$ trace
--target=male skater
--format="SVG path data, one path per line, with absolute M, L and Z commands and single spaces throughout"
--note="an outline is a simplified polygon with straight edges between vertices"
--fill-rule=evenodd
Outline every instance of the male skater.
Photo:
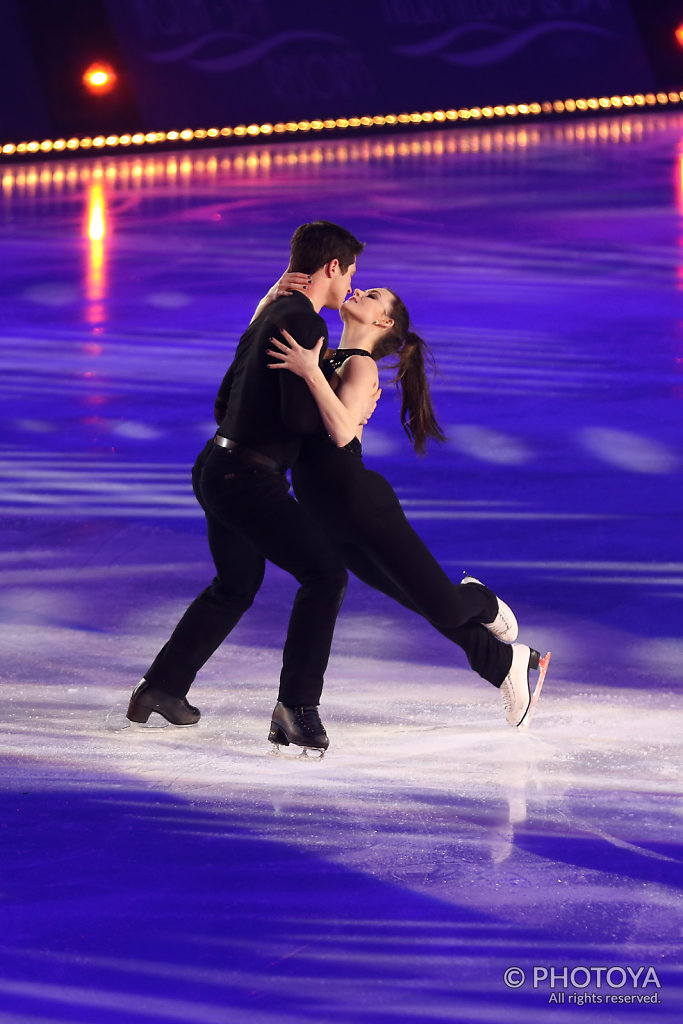
M 269 738 L 273 743 L 292 744 L 325 750 L 330 743 L 317 711 L 335 623 L 346 588 L 347 574 L 342 560 L 316 520 L 291 497 L 285 471 L 296 459 L 302 435 L 320 429 L 320 415 L 304 381 L 293 374 L 273 374 L 268 368 L 270 339 L 286 329 L 304 346 L 312 349 L 323 335 L 323 357 L 328 335 L 320 308 L 339 309 L 349 292 L 356 259 L 365 246 L 346 230 L 330 222 L 320 221 L 299 226 L 292 239 L 290 270 L 310 275 L 306 291 L 284 295 L 259 310 L 240 340 L 233 361 L 221 385 L 216 402 L 217 433 L 197 459 L 193 472 L 193 488 L 207 518 L 209 547 L 218 573 L 211 584 L 194 600 L 132 695 L 126 717 L 144 723 L 154 711 L 175 725 L 195 725 L 201 714 L 185 697 L 197 673 L 251 605 L 263 579 L 266 558 L 292 574 L 299 581 L 284 649 L 278 701 L 274 710 Z

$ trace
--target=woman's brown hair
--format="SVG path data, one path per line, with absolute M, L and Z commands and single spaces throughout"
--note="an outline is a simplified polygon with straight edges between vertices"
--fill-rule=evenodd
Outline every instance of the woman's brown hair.
M 428 441 L 433 440 L 442 443 L 447 440 L 437 420 L 431 399 L 430 387 L 427 377 L 427 364 L 434 370 L 435 364 L 431 351 L 423 339 L 410 329 L 410 318 L 404 303 L 393 291 L 387 288 L 393 299 L 392 308 L 387 312 L 394 322 L 393 326 L 382 338 L 373 351 L 373 358 L 378 361 L 389 355 L 398 355 L 398 361 L 395 365 L 396 375 L 393 380 L 401 394 L 401 422 L 417 453 L 421 455 L 425 453 Z

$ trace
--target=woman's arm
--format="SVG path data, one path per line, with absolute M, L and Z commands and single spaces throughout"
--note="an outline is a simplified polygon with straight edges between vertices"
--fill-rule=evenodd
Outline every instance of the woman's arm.
M 264 309 L 282 295 L 290 295 L 294 290 L 305 293 L 311 282 L 310 276 L 302 273 L 286 271 L 271 288 L 260 301 L 254 313 L 250 322 L 251 323 L 262 313 Z
M 315 400 L 328 433 L 338 447 L 343 447 L 362 432 L 362 427 L 374 410 L 381 392 L 378 386 L 378 375 L 376 365 L 373 360 L 361 356 L 349 357 L 344 366 L 343 378 L 336 392 L 331 388 L 318 363 L 322 342 L 321 338 L 313 349 L 305 349 L 285 330 L 280 330 L 287 344 L 273 338 L 270 343 L 278 350 L 268 350 L 267 354 L 279 361 L 268 365 L 270 369 L 287 369 L 304 379 Z

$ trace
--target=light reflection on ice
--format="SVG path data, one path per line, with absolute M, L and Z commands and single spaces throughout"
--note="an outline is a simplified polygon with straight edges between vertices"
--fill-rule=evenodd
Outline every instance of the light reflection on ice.
M 472 457 L 494 464 L 520 465 L 530 460 L 534 456 L 529 447 L 514 437 L 476 425 L 456 424 L 447 427 L 446 432 L 451 446 Z
M 675 472 L 679 465 L 679 459 L 676 454 L 661 442 L 632 432 L 620 429 L 599 427 L 586 427 L 580 431 L 579 436 L 586 449 L 596 455 L 605 462 L 631 472 L 647 474 L 667 474 Z

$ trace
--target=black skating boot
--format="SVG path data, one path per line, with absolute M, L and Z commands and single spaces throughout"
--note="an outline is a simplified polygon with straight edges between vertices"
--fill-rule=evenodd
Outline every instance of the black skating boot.
M 302 755 L 306 755 L 308 749 L 320 750 L 320 757 L 324 757 L 324 752 L 329 746 L 329 739 L 320 718 L 317 706 L 305 706 L 289 707 L 278 701 L 273 711 L 270 730 L 268 738 L 272 744 L 288 746 L 290 744 L 303 747 Z
M 132 693 L 126 717 L 132 722 L 141 723 L 147 722 L 152 712 L 156 712 L 172 724 L 182 726 L 192 725 L 198 722 L 201 714 L 199 709 L 190 705 L 185 697 L 177 697 L 151 686 L 144 677 Z

